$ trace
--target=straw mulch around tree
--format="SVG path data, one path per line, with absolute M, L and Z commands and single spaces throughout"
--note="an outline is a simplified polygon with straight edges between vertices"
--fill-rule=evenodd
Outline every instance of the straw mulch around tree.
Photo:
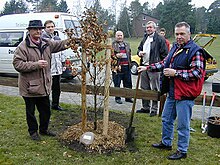
M 93 152 L 104 153 L 108 153 L 113 151 L 117 151 L 121 150 L 125 148 L 125 127 L 113 121 L 109 121 L 108 128 L 108 133 L 109 134 L 105 135 L 102 134 L 103 130 L 103 121 L 98 119 L 97 124 L 97 128 L 98 129 L 94 130 L 94 123 L 92 122 L 87 122 L 87 127 L 84 133 L 82 130 L 81 123 L 76 124 L 69 127 L 61 134 L 60 135 L 60 140 L 75 150 L 80 151 Z M 93 132 L 95 136 L 94 135 L 94 140 L 92 144 L 88 145 L 86 145 L 80 142 L 80 137 L 86 132 Z

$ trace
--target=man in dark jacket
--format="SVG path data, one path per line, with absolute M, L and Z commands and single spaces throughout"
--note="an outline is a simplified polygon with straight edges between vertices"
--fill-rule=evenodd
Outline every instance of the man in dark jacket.
M 47 129 L 49 124 L 51 114 L 50 107 L 49 95 L 51 90 L 51 69 L 50 71 L 52 53 L 55 53 L 66 49 L 65 45 L 67 44 L 68 40 L 58 41 L 53 41 L 41 39 L 42 30 L 44 27 L 40 20 L 31 20 L 27 29 L 29 33 L 24 41 L 19 44 L 15 51 L 13 61 L 14 68 L 19 72 L 19 77 L 18 81 L 19 91 L 25 102 L 26 108 L 26 118 L 28 126 L 28 131 L 33 141 L 34 140 L 41 140 L 41 139 L 38 133 L 38 125 L 37 120 L 35 116 L 35 105 L 39 113 L 39 132 L 41 135 L 52 136 L 56 135 Z
M 149 21 L 146 26 L 146 33 L 138 48 L 138 52 L 137 53 L 141 59 L 141 65 L 146 66 L 150 65 L 150 64 L 158 62 L 164 59 L 168 53 L 168 50 L 165 41 L 164 37 L 160 36 L 156 31 L 156 25 L 153 21 Z M 141 73 L 141 89 L 148 90 L 152 90 L 159 91 L 160 89 L 160 73 L 158 72 L 153 73 L 146 70 Z M 154 116 L 157 114 L 158 106 L 158 101 L 152 101 L 152 105 L 151 106 L 150 100 L 146 100 L 142 99 L 142 105 L 143 107 L 139 110 L 135 111 L 138 113 L 150 113 L 150 116 Z
M 162 115 L 162 139 L 160 143 L 151 145 L 155 148 L 168 150 L 172 150 L 172 141 L 174 137 L 174 122 L 177 117 L 177 129 L 178 133 L 177 146 L 177 151 L 173 154 L 167 157 L 168 159 L 175 160 L 185 158 L 187 157 L 187 151 L 189 146 L 190 134 L 190 123 L 192 112 L 192 108 L 194 104 L 194 100 L 201 92 L 203 86 L 205 71 L 205 58 L 203 50 L 190 38 L 190 26 L 185 22 L 181 22 L 176 24 L 175 29 L 175 33 L 176 41 L 170 51 L 167 57 L 162 61 L 158 63 L 147 66 L 141 66 L 138 68 L 139 72 L 145 70 L 152 71 L 156 71 L 164 69 L 163 73 L 162 84 L 161 94 L 167 93 L 167 96 Z

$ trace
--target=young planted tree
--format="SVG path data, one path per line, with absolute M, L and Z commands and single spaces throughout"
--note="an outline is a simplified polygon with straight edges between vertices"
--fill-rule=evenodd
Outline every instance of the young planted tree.
M 82 99 L 82 129 L 85 130 L 87 117 L 86 106 L 86 73 L 88 73 L 90 77 L 90 81 L 93 85 L 93 89 L 92 93 L 94 94 L 94 130 L 98 129 L 97 128 L 97 97 L 99 94 L 98 90 L 99 91 L 101 86 L 104 82 L 100 81 L 99 77 L 104 68 L 106 61 L 105 57 L 99 52 L 102 52 L 105 48 L 106 50 L 106 43 L 107 35 L 108 34 L 103 31 L 103 26 L 102 24 L 98 24 L 98 19 L 96 13 L 93 9 L 87 9 L 83 14 L 81 20 L 80 19 L 81 29 L 81 37 L 79 38 L 72 38 L 70 41 L 71 48 L 75 50 L 78 48 L 74 45 L 76 45 L 76 41 L 81 43 L 82 49 L 82 55 L 81 57 L 79 56 L 82 62 L 82 87 L 81 91 Z M 87 66 L 88 62 L 92 64 L 93 70 L 90 70 Z M 69 33 L 71 38 L 72 33 Z
M 94 119 L 94 128 L 96 131 L 97 127 L 97 97 L 99 93 L 98 92 L 100 88 L 103 83 L 98 79 L 99 74 L 103 71 L 105 63 L 105 59 L 103 55 L 98 53 L 102 51 L 106 48 L 106 46 L 105 42 L 107 38 L 107 34 L 103 30 L 103 25 L 99 24 L 98 23 L 98 18 L 95 11 L 92 9 L 88 9 L 88 10 L 84 12 L 84 16 L 82 18 L 80 22 L 82 27 L 82 43 L 83 53 L 87 53 L 86 54 L 88 61 L 86 61 L 91 63 L 93 68 L 93 71 L 92 71 L 88 69 L 89 74 L 90 76 L 90 80 L 93 84 L 94 88 L 93 87 L 94 99 L 94 110 L 95 114 Z
M 109 121 L 109 111 L 108 107 L 109 103 L 109 96 L 111 65 L 111 57 L 112 51 L 111 40 L 109 37 L 107 40 L 107 33 L 105 33 L 103 29 L 103 25 L 98 23 L 98 19 L 96 13 L 93 9 L 87 9 L 83 14 L 80 21 L 81 27 L 81 36 L 78 38 L 74 37 L 75 30 L 71 29 L 66 31 L 70 38 L 68 46 L 69 46 L 76 52 L 78 48 L 77 43 L 79 42 L 82 47 L 82 55 L 78 55 L 82 62 L 82 84 L 81 88 L 82 104 L 81 108 L 82 110 L 82 122 L 71 126 L 61 135 L 61 139 L 69 144 L 79 141 L 86 145 L 85 149 L 96 151 L 100 153 L 105 152 L 110 150 L 121 149 L 125 147 L 125 128 L 121 125 L 113 121 Z M 87 121 L 86 101 L 86 93 L 90 92 L 94 95 L 94 122 Z M 97 99 L 99 94 L 103 95 L 104 93 L 104 98 L 101 103 L 104 101 L 103 121 L 97 121 L 98 116 L 97 105 L 98 107 Z M 90 82 L 94 85 L 87 89 L 91 89 L 91 91 L 87 91 L 86 79 L 86 74 L 90 75 Z M 91 62 L 91 69 L 87 68 L 87 62 Z M 94 139 L 90 140 L 87 144 L 87 139 Z M 104 84 L 104 89 L 102 85 L 102 84 Z

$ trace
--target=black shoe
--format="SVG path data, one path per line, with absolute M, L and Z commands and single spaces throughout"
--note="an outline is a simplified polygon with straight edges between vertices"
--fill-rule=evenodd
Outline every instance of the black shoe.
M 146 110 L 142 108 L 140 110 L 136 110 L 136 113 L 150 113 L 150 110 Z
M 164 145 L 161 141 L 160 143 L 152 144 L 152 147 L 159 149 L 170 150 L 172 150 L 172 146 L 168 146 Z
M 30 135 L 32 140 L 39 141 L 41 141 L 41 139 L 38 133 L 36 132 L 34 132 L 34 133 Z
M 131 99 L 125 99 L 126 103 L 127 102 L 133 103 L 133 100 Z
M 116 99 L 115 102 L 119 104 L 122 104 L 122 101 L 120 99 Z
M 53 111 L 54 110 L 63 111 L 63 110 L 64 109 L 59 106 L 52 106 Z
M 56 136 L 56 134 L 48 130 L 46 131 L 40 131 L 40 134 L 43 135 L 48 136 L 52 136 L 52 137 Z
M 188 157 L 187 156 L 187 154 L 185 153 L 183 153 L 177 150 L 175 153 L 167 157 L 167 159 L 172 160 L 178 160 L 184 158 Z
M 150 117 L 156 116 L 157 114 L 157 112 L 156 111 L 152 111 L 150 114 Z

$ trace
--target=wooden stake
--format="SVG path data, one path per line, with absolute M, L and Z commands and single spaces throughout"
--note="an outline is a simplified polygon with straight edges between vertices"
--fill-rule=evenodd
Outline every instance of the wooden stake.
M 86 54 L 83 50 L 82 57 L 82 71 L 81 75 L 82 81 L 81 96 L 81 100 L 82 116 L 82 130 L 85 131 L 87 119 L 86 103 L 86 74 L 87 70 L 86 65 Z
M 159 112 L 159 116 L 158 114 L 159 118 L 161 116 L 163 111 L 164 105 L 166 98 L 166 94 L 165 94 L 161 96 L 160 95 L 160 99 Z
M 103 135 L 107 135 L 108 131 L 109 114 L 109 90 L 110 84 L 111 68 L 111 45 L 112 43 L 111 38 L 108 38 L 107 40 L 107 44 L 106 61 L 106 76 L 104 88 L 104 104 L 103 121 Z

